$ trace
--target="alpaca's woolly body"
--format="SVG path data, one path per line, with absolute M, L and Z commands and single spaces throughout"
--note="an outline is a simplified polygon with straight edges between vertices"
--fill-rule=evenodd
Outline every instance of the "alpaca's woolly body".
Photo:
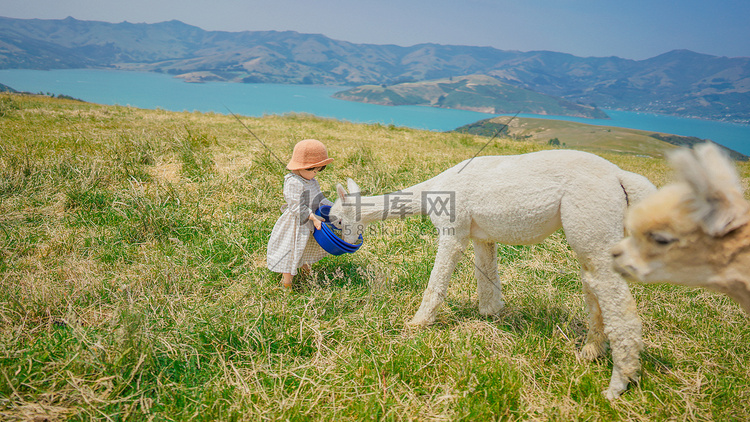
M 482 315 L 497 314 L 504 306 L 498 273 L 496 243 L 513 244 L 529 244 L 538 243 L 562 227 L 581 264 L 583 288 L 589 315 L 589 331 L 582 356 L 591 360 L 604 352 L 606 339 L 610 341 L 614 364 L 611 382 L 606 394 L 611 398 L 619 396 L 630 380 L 637 380 L 640 367 L 639 354 L 642 348 L 641 325 L 633 298 L 625 281 L 612 270 L 611 247 L 623 237 L 623 216 L 628 205 L 656 188 L 641 175 L 624 171 L 613 164 L 595 155 L 578 151 L 554 150 L 515 156 L 489 156 L 465 161 L 426 181 L 398 192 L 376 197 L 358 197 L 359 188 L 350 180 L 349 193 L 339 186 L 339 198 L 331 209 L 331 215 L 339 217 L 340 224 L 358 226 L 350 232 L 362 232 L 364 225 L 385 218 L 394 218 L 427 213 L 439 233 L 438 252 L 420 308 L 411 321 L 410 325 L 426 325 L 434 322 L 437 310 L 446 294 L 450 277 L 469 240 L 474 241 L 479 310 Z M 437 211 L 421 200 L 430 195 L 443 195 L 443 201 L 453 198 L 451 213 Z M 394 202 L 401 205 L 397 212 L 389 208 Z

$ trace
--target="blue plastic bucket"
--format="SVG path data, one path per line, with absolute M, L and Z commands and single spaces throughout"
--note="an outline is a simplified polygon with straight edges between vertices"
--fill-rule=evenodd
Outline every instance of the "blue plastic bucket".
M 345 241 L 335 234 L 334 230 L 338 230 L 331 225 L 328 214 L 330 210 L 330 206 L 323 205 L 316 210 L 315 214 L 324 218 L 325 222 L 322 223 L 321 230 L 315 229 L 313 235 L 318 244 L 329 253 L 333 255 L 340 255 L 346 253 L 354 253 L 363 245 L 363 237 L 360 233 L 358 244 L 352 244 Z

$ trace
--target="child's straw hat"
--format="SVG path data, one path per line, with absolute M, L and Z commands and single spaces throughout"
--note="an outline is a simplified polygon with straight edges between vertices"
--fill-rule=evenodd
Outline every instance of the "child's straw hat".
M 293 150 L 292 157 L 287 166 L 287 169 L 292 170 L 297 170 L 306 169 L 324 166 L 332 162 L 333 158 L 328 157 L 326 148 L 322 142 L 314 139 L 308 139 L 300 141 L 296 144 Z

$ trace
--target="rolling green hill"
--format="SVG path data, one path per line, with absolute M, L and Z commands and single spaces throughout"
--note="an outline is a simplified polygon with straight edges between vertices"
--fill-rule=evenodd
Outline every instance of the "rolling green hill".
M 336 93 L 334 97 L 346 100 L 385 105 L 420 105 L 444 108 L 468 110 L 496 114 L 517 112 L 546 115 L 557 115 L 596 118 L 609 118 L 604 112 L 595 108 L 573 103 L 563 99 L 520 88 L 501 82 L 495 78 L 484 75 L 471 75 L 422 82 L 404 83 L 388 86 L 365 85 Z

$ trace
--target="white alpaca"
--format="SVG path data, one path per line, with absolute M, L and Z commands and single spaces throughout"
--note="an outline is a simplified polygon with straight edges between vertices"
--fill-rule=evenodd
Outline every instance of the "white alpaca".
M 623 217 L 628 204 L 656 189 L 644 176 L 624 171 L 608 161 L 589 153 L 565 150 L 552 150 L 514 156 L 486 156 L 465 161 L 426 181 L 394 193 L 380 196 L 362 197 L 358 186 L 350 178 L 348 194 L 341 185 L 337 186 L 339 197 L 330 210 L 334 223 L 343 229 L 345 240 L 353 243 L 366 225 L 374 221 L 416 215 L 428 215 L 439 233 L 437 256 L 420 308 L 409 324 L 419 326 L 434 323 L 438 307 L 445 299 L 450 277 L 470 238 L 474 241 L 478 303 L 480 315 L 497 314 L 504 306 L 497 268 L 497 242 L 516 245 L 538 243 L 562 227 L 569 244 L 579 258 L 585 300 L 589 314 L 587 339 L 581 356 L 591 360 L 604 353 L 607 337 L 613 354 L 614 367 L 609 387 L 605 392 L 608 398 L 616 398 L 626 389 L 630 380 L 637 381 L 640 368 L 639 354 L 642 349 L 641 322 L 636 312 L 636 305 L 627 284 L 612 268 L 611 247 L 623 237 Z

